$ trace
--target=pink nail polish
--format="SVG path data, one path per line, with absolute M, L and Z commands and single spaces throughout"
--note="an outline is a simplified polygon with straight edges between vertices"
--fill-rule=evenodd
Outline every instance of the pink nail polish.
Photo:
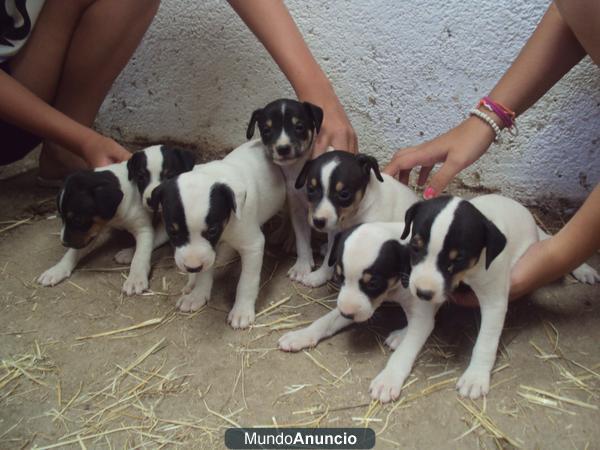
M 425 200 L 428 200 L 436 196 L 436 192 L 434 188 L 432 187 L 428 187 L 424 192 L 423 196 Z

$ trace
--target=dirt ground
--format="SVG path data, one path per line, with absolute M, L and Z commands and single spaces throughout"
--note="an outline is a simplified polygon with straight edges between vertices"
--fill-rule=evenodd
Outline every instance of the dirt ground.
M 510 307 L 488 399 L 473 402 L 459 398 L 454 389 L 455 380 L 466 367 L 478 328 L 479 311 L 447 304 L 439 313 L 436 330 L 418 360 L 400 401 L 384 406 L 370 402 L 368 387 L 371 379 L 383 368 L 391 352 L 381 344 L 388 333 L 404 321 L 402 310 L 384 306 L 368 324 L 353 327 L 325 341 L 309 352 L 289 354 L 276 350 L 277 340 L 286 330 L 319 317 L 335 304 L 335 292 L 329 287 L 312 290 L 292 285 L 284 275 L 293 260 L 271 247 L 265 262 L 257 311 L 265 311 L 251 330 L 233 331 L 225 322 L 232 303 L 239 270 L 237 263 L 219 270 L 210 305 L 194 314 L 177 313 L 173 307 L 186 278 L 173 267 L 171 248 L 163 247 L 154 254 L 150 293 L 126 298 L 119 292 L 125 270 L 112 262 L 112 255 L 128 241 L 122 235 L 84 261 L 70 279 L 51 289 L 35 285 L 36 276 L 59 260 L 64 251 L 59 241 L 54 191 L 35 187 L 33 172 L 0 181 L 0 359 L 0 448 L 222 448 L 224 430 L 235 423 L 244 426 L 299 425 L 329 427 L 371 427 L 377 432 L 377 448 L 474 448 L 587 449 L 600 448 L 600 288 L 577 284 L 570 280 L 542 290 Z M 596 255 L 591 264 L 600 268 L 600 256 Z

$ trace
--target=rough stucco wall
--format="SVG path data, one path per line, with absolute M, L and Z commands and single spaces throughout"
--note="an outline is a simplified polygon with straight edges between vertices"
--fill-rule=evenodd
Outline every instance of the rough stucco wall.
M 331 79 L 359 135 L 360 148 L 386 162 L 396 149 L 436 136 L 458 123 L 474 103 L 492 88 L 536 26 L 547 6 L 548 1 L 515 2 L 510 0 L 462 1 L 414 0 L 406 3 L 393 0 L 338 2 L 290 0 L 286 2 L 317 59 Z M 164 0 L 155 21 L 128 67 L 116 82 L 98 117 L 98 129 L 125 141 L 160 141 L 166 139 L 197 145 L 206 151 L 218 151 L 235 147 L 244 141 L 245 128 L 251 111 L 273 99 L 293 95 L 293 91 L 260 44 L 224 1 Z M 529 203 L 544 196 L 581 200 L 600 179 L 600 70 L 586 59 L 519 120 L 520 136 L 499 146 L 494 145 L 484 157 L 460 176 L 466 184 L 494 189 Z

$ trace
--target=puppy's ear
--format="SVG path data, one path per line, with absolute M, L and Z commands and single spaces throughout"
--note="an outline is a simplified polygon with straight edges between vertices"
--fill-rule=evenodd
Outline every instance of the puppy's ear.
M 295 188 L 298 189 L 302 188 L 305 185 L 308 173 L 308 169 L 309 170 L 312 163 L 312 160 L 308 160 L 304 165 L 299 174 L 295 182 Z
M 342 232 L 340 232 L 335 234 L 333 242 L 328 261 L 328 266 L 331 267 L 335 264 L 338 258 L 338 250 L 339 244 L 342 234 Z
M 225 196 L 228 200 L 228 205 L 236 217 L 237 219 L 241 219 L 242 213 L 246 199 L 246 191 L 244 187 L 239 183 L 231 182 L 226 183 L 220 183 L 218 188 L 221 189 Z
M 148 201 L 148 206 L 154 211 L 158 211 L 159 206 L 162 202 L 164 187 L 167 182 L 163 182 L 154 188 Z
M 376 177 L 380 182 L 384 181 L 381 175 L 378 163 L 376 159 L 372 156 L 358 153 L 356 156 L 357 161 L 361 167 L 362 170 L 368 178 L 370 176 L 370 172 L 372 169 Z
M 409 283 L 409 279 L 411 271 L 410 257 L 410 253 L 407 247 L 400 242 L 395 240 L 393 243 L 393 249 L 396 255 L 396 257 L 400 279 L 403 287 L 408 288 Z
M 417 202 L 408 209 L 405 214 L 405 226 L 402 234 L 400 238 L 403 240 L 407 238 L 410 233 L 412 224 L 415 216 L 419 208 L 420 202 Z
M 123 198 L 123 193 L 120 188 L 110 183 L 103 183 L 93 188 L 92 193 L 95 200 L 96 209 L 99 215 L 102 219 L 109 220 L 113 218 L 119 205 Z
M 192 170 L 196 162 L 196 158 L 195 154 L 190 151 L 181 149 L 175 149 L 175 152 L 181 164 L 182 169 L 181 173 L 186 172 Z
M 323 109 L 318 106 L 308 102 L 303 102 L 303 105 L 309 115 L 312 119 L 315 129 L 317 135 L 320 131 L 323 120 Z
M 257 121 L 260 115 L 263 111 L 262 109 L 257 109 L 252 113 L 248 126 L 246 134 L 247 139 L 249 140 L 253 137 L 256 124 Z
M 141 170 L 145 159 L 145 155 L 142 150 L 134 153 L 127 162 L 128 178 L 130 180 L 134 179 L 135 176 L 138 171 Z
M 486 238 L 485 239 L 486 256 L 485 267 L 487 270 L 495 258 L 502 252 L 506 245 L 507 241 L 505 235 L 497 228 L 498 227 L 486 218 L 484 218 L 485 234 Z

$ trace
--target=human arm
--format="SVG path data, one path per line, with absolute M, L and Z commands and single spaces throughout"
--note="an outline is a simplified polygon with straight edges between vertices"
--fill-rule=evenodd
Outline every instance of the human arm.
M 231 6 L 264 46 L 291 84 L 299 100 L 314 103 L 324 110 L 324 120 L 315 145 L 314 156 L 323 153 L 330 145 L 335 148 L 354 152 L 358 150 L 357 137 L 331 84 L 311 53 L 287 8 L 281 0 L 266 1 L 228 0 Z
M 488 96 L 493 100 L 501 103 L 514 111 L 519 115 L 529 108 L 574 66 L 583 58 L 585 52 L 553 3 L 548 9 L 538 26 L 516 59 Z M 441 169 L 431 178 L 429 194 L 435 196 L 444 190 L 457 173 L 475 161 L 488 149 L 494 138 L 494 134 L 490 126 L 476 117 L 470 117 L 454 128 L 433 140 L 415 146 L 399 150 L 385 169 L 386 173 L 399 178 L 402 182 L 407 183 L 411 170 L 417 166 L 421 166 L 418 183 L 423 186 L 435 163 L 443 163 Z M 501 120 L 486 109 L 487 113 L 501 126 Z
M 5 72 L 0 71 L 0 118 L 45 139 L 56 143 L 75 154 L 79 155 L 93 168 L 128 159 L 131 154 L 114 141 L 78 123 L 46 103 Z

